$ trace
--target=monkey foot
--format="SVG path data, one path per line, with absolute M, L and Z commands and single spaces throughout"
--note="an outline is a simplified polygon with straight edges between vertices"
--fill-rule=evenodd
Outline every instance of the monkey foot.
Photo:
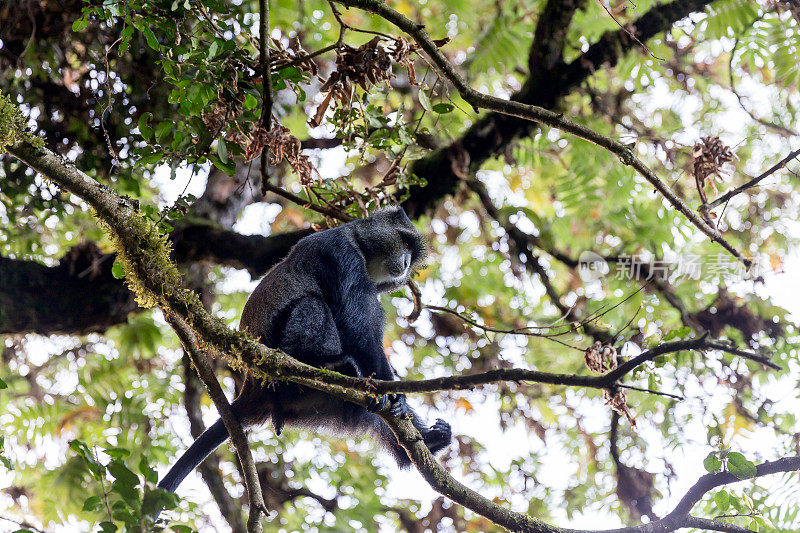
M 369 412 L 374 413 L 378 413 L 390 408 L 392 403 L 388 395 L 379 395 L 381 396 L 371 397 L 365 407 Z
M 389 394 L 389 399 L 391 403 L 390 408 L 390 414 L 395 417 L 400 417 L 409 414 L 410 410 L 406 401 L 406 396 L 403 394 Z
M 438 419 L 425 433 L 423 437 L 424 442 L 431 452 L 435 453 L 447 446 L 450 442 L 452 437 L 451 427 L 448 423 L 441 419 Z

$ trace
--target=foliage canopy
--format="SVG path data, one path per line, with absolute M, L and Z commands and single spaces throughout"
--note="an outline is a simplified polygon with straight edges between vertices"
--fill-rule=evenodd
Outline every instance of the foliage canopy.
M 402 203 L 431 243 L 432 260 L 417 276 L 423 310 L 419 320 L 408 321 L 415 299 L 410 288 L 387 296 L 386 350 L 404 381 L 515 368 L 584 376 L 670 342 L 708 338 L 718 349 L 669 351 L 631 370 L 612 391 L 508 380 L 472 389 L 415 394 L 411 400 L 452 416 L 458 439 L 441 461 L 452 474 L 489 499 L 553 524 L 609 527 L 655 520 L 669 513 L 689 484 L 708 470 L 753 479 L 757 463 L 799 453 L 797 307 L 780 292 L 791 285 L 778 275 L 798 245 L 797 148 L 800 10 L 794 0 L 640 1 L 527 0 L 489 3 L 476 0 L 395 1 L 388 6 L 422 26 L 468 84 L 483 93 L 552 110 L 630 147 L 680 199 L 712 225 L 730 245 L 754 262 L 750 271 L 692 223 L 616 153 L 560 130 L 470 105 L 414 39 L 381 16 L 349 5 L 372 5 L 372 1 L 273 0 L 269 6 L 271 91 L 266 91 L 259 48 L 259 2 L 207 0 L 47 1 L 15 0 L 0 7 L 0 148 L 35 139 L 129 201 L 169 245 L 187 283 L 213 314 L 234 327 L 252 284 L 303 235 L 391 203 Z M 161 312 L 142 308 L 125 285 L 125 263 L 84 199 L 55 186 L 8 153 L 0 159 L 0 332 L 4 337 L 0 395 L 0 519 L 31 530 L 139 531 L 147 511 L 168 504 L 169 529 L 180 532 L 220 526 L 244 532 L 244 488 L 233 452 L 220 448 L 179 498 L 152 489 L 160 473 L 217 414 Z M 500 531 L 491 521 L 427 490 L 419 477 L 399 473 L 364 440 L 261 428 L 250 437 L 272 530 L 279 531 Z M 800 528 L 800 486 L 796 470 L 708 491 L 692 513 L 757 531 L 790 532 Z M 705 211 L 713 198 L 767 171 L 764 181 Z M 234 395 L 242 379 L 222 361 L 214 361 L 224 389 Z M 736 353 L 769 355 L 777 370 Z M 21 133 L 13 107 L 19 107 L 32 133 Z

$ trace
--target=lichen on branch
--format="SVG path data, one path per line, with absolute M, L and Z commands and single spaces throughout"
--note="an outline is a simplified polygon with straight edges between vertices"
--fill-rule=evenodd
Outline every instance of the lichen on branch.
M 8 95 L 4 95 L 0 90 L 0 154 L 4 153 L 7 147 L 16 143 L 21 142 L 29 143 L 36 148 L 42 148 L 44 145 L 44 140 L 28 130 L 26 126 L 26 120 L 18 106 L 13 103 Z

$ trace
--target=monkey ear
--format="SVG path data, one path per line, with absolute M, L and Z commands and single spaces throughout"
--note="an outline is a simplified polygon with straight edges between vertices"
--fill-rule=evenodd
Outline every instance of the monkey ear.
M 394 207 L 395 212 L 394 213 L 394 218 L 399 221 L 403 222 L 407 222 L 411 225 L 411 220 L 407 215 L 403 207 L 399 205 Z

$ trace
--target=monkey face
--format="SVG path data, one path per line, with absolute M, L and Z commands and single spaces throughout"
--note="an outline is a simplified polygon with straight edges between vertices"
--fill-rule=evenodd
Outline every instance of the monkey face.
M 411 253 L 407 248 L 403 248 L 399 253 L 393 251 L 384 257 L 379 256 L 375 256 L 366 261 L 367 271 L 370 278 L 381 291 L 388 290 L 392 288 L 402 286 L 406 281 L 410 273 L 411 259 Z
M 370 217 L 354 223 L 354 240 L 364 259 L 368 275 L 379 291 L 384 292 L 393 290 L 405 284 L 413 271 L 417 268 L 424 258 L 425 246 L 423 239 L 401 207 L 392 207 L 377 212 Z

